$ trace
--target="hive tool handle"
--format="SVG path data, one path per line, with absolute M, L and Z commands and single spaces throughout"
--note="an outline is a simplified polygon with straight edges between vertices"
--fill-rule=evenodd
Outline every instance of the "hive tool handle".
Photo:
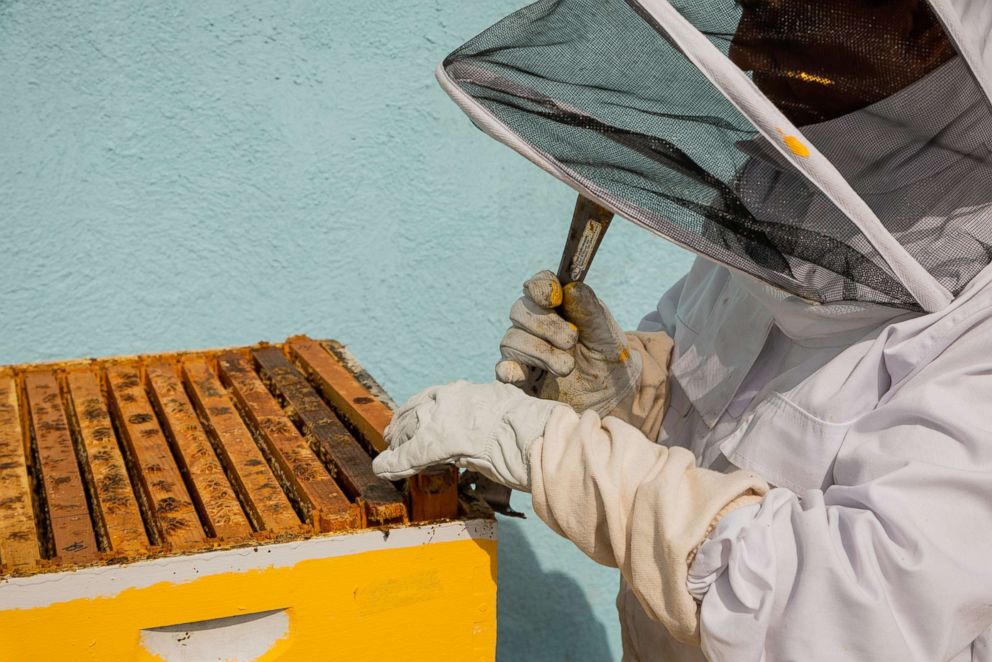
M 569 283 L 583 281 L 613 217 L 613 213 L 579 194 L 577 199 L 569 231 L 556 277 L 563 286 Z
M 583 281 L 613 217 L 613 213 L 581 195 L 577 198 L 568 234 L 557 273 L 557 277 L 562 286 L 575 282 Z M 481 475 L 474 474 L 465 478 L 475 483 L 476 491 L 495 512 L 514 517 L 523 517 L 523 513 L 513 510 L 510 504 L 511 488 L 496 483 Z M 546 377 L 546 371 L 533 369 L 531 378 L 521 387 L 528 393 L 536 396 L 540 391 L 541 384 Z

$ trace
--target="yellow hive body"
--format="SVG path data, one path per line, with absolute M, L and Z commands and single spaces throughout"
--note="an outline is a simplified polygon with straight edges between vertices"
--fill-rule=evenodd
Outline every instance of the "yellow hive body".
M 371 457 L 383 447 L 382 432 L 391 414 L 389 398 L 337 343 L 296 337 L 277 345 L 0 368 L 0 660 L 379 660 L 400 656 L 405 660 L 493 660 L 496 653 L 496 534 L 491 513 L 467 494 L 458 494 L 457 474 L 448 468 L 412 479 L 402 490 L 371 475 Z

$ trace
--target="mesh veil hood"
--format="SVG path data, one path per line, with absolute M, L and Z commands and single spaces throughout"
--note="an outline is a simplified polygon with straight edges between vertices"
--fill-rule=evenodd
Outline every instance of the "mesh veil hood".
M 857 5 L 887 5 L 861 0 L 825 3 L 820 0 L 541 0 L 512 14 L 453 52 L 437 69 L 442 86 L 481 129 L 612 211 L 694 252 L 813 302 L 857 301 L 930 312 L 944 308 L 992 259 L 992 112 L 992 45 L 985 44 L 992 27 L 992 4 L 982 0 L 909 0 L 890 32 L 878 30 L 878 16 L 855 11 Z M 787 15 L 773 17 L 800 35 L 797 43 L 847 44 L 853 61 L 822 71 L 806 68 L 782 48 L 780 36 L 769 31 L 766 51 L 754 24 L 764 5 L 787 8 Z M 815 6 L 852 7 L 848 14 L 817 12 Z M 821 95 L 815 104 L 801 108 L 794 100 L 812 96 L 807 89 Z M 863 76 L 866 65 L 882 72 L 873 79 Z M 919 74 L 904 63 L 918 62 Z

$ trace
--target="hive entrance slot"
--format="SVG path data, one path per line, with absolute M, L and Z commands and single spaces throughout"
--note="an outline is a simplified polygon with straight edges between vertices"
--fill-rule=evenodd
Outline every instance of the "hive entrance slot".
M 142 629 L 140 636 L 141 642 L 146 651 L 168 662 L 195 662 L 208 659 L 247 661 L 257 659 L 272 648 L 279 640 L 285 637 L 289 630 L 289 619 L 285 608 L 166 626 Z

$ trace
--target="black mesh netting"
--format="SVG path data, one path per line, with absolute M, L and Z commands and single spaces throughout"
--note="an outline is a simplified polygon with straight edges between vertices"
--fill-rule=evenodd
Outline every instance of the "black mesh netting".
M 509 16 L 450 55 L 443 64 L 447 76 L 513 133 L 562 168 L 575 182 L 644 226 L 695 251 L 816 302 L 855 300 L 914 308 L 918 305 L 851 221 L 770 146 L 747 119 L 671 44 L 664 31 L 632 0 L 542 0 Z M 756 15 L 756 6 L 852 6 L 863 1 L 779 0 L 773 3 L 754 0 L 683 0 L 671 3 L 723 52 L 730 55 L 791 120 L 808 124 L 803 133 L 833 161 L 897 239 L 947 288 L 956 294 L 991 259 L 992 231 L 988 222 L 992 173 L 985 146 L 990 119 L 986 101 L 928 13 L 920 14 L 899 32 L 907 45 L 885 31 L 873 44 L 871 23 L 879 15 L 842 14 L 843 44 L 863 43 L 857 53 L 844 53 L 834 68 L 819 65 L 839 38 L 825 34 L 825 18 L 808 9 L 783 16 Z M 926 92 L 935 88 L 955 96 L 953 113 L 935 114 Z M 912 66 L 895 66 L 913 47 L 919 50 Z M 805 60 L 791 55 L 804 44 L 813 48 Z M 865 73 L 864 62 L 875 63 L 876 74 Z M 779 33 L 764 24 L 792 27 Z

